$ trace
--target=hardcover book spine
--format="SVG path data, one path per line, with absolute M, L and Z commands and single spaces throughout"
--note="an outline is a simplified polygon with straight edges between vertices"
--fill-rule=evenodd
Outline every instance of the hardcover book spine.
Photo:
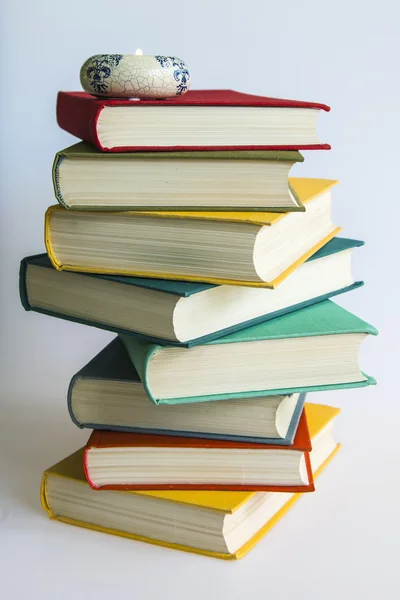
M 33 310 L 29 303 L 27 291 L 26 286 L 26 280 L 27 260 L 23 259 L 20 264 L 19 277 L 19 294 L 22 305 L 26 311 Z
M 85 477 L 88 483 L 92 489 L 97 490 L 103 489 L 99 486 L 96 486 L 92 480 L 89 473 L 88 464 L 88 453 L 90 449 L 89 442 L 94 442 L 94 447 L 100 441 L 101 437 L 101 431 L 93 431 L 88 442 L 88 445 L 84 448 L 83 457 L 83 468 Z
M 89 143 L 95 146 L 101 150 L 103 150 L 97 135 L 97 121 L 103 106 L 93 98 L 84 98 L 75 96 L 61 92 L 59 92 L 57 99 L 57 122 L 60 127 L 76 137 Z
M 135 336 L 123 337 L 125 336 L 119 336 L 127 352 L 130 359 L 136 370 L 148 396 L 154 404 L 158 404 L 159 400 L 154 397 L 149 388 L 147 378 L 147 370 L 148 362 L 151 357 L 157 350 L 160 346 L 146 342 L 146 341 Z
M 78 422 L 74 414 L 72 407 L 72 395 L 73 389 L 76 383 L 80 376 L 81 371 L 77 372 L 72 378 L 68 387 L 67 396 L 67 406 L 70 417 L 72 421 L 78 428 L 82 429 L 86 427 L 88 427 L 84 424 L 80 424 L 82 423 Z
M 54 268 L 59 271 L 63 270 L 63 264 L 58 260 L 53 251 L 51 241 L 51 234 L 50 223 L 51 213 L 58 207 L 52 204 L 47 210 L 45 214 L 44 225 L 44 238 L 46 250 L 49 258 Z
M 62 196 L 59 179 L 59 168 L 61 163 L 65 157 L 64 155 L 58 152 L 55 157 L 53 164 L 52 171 L 52 175 L 53 185 L 55 196 L 57 200 L 64 208 L 69 209 L 69 206 L 65 202 Z

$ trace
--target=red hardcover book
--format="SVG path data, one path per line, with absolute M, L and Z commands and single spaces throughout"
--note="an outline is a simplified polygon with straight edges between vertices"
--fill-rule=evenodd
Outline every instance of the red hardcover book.
M 183 490 L 193 489 L 202 490 L 305 492 L 315 491 L 310 461 L 311 442 L 304 410 L 292 446 L 273 445 L 145 434 L 104 431 L 94 431 L 89 439 L 84 452 L 84 468 L 87 481 L 93 489 L 124 490 L 144 490 L 148 489 Z
M 95 97 L 84 92 L 59 92 L 57 103 L 57 119 L 59 126 L 78 138 L 88 142 L 105 152 L 162 151 L 246 150 L 287 150 L 330 149 L 329 145 L 320 143 L 316 134 L 316 120 L 320 110 L 329 111 L 329 107 L 323 104 L 251 95 L 229 90 L 193 90 L 184 95 L 166 100 L 107 99 Z

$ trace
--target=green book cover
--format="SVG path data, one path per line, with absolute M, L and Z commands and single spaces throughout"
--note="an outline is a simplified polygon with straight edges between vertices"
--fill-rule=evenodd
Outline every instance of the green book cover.
M 204 346 L 215 344 L 229 344 L 277 339 L 320 336 L 343 334 L 362 333 L 377 335 L 378 331 L 374 327 L 343 308 L 330 301 L 326 300 L 317 304 L 231 334 L 218 339 L 207 342 Z M 366 380 L 341 384 L 323 385 L 294 388 L 288 388 L 228 394 L 217 394 L 205 397 L 199 396 L 194 396 L 183 398 L 169 398 L 165 399 L 155 398 L 151 390 L 148 379 L 148 368 L 149 360 L 163 347 L 146 341 L 136 336 L 130 336 L 120 335 L 121 339 L 150 399 L 157 404 L 173 404 L 203 401 L 274 395 L 284 395 L 299 392 L 307 392 L 359 387 L 377 383 L 373 378 L 365 375 Z

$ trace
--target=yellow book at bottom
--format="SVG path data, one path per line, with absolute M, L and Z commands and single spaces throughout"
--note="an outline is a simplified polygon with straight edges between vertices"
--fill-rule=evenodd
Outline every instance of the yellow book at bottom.
M 41 499 L 42 505 L 52 519 L 76 526 L 131 539 L 180 550 L 223 559 L 239 559 L 246 555 L 287 512 L 303 494 L 246 492 L 202 491 L 111 491 L 96 491 L 91 489 L 85 479 L 82 457 L 83 448 L 63 460 L 44 472 L 41 487 Z M 90 494 L 94 497 L 104 498 L 103 494 L 122 494 L 126 497 L 132 495 L 152 498 L 163 501 L 169 504 L 182 504 L 228 515 L 233 514 L 242 507 L 254 496 L 282 496 L 284 503 L 262 527 L 249 539 L 235 551 L 231 553 L 217 552 L 187 545 L 173 543 L 154 538 L 104 526 L 64 515 L 52 508 L 49 496 L 48 483 L 49 477 L 57 477 L 77 482 L 90 490 Z M 312 441 L 316 442 L 319 434 L 329 426 L 341 410 L 330 406 L 306 403 L 305 407 L 309 430 Z M 317 467 L 314 471 L 314 478 L 318 477 L 340 448 L 340 444 L 335 444 L 328 454 Z

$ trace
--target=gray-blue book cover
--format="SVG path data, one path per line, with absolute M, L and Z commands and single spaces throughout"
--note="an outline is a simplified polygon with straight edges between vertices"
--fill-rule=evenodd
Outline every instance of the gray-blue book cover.
M 291 417 L 286 435 L 282 438 L 263 437 L 210 433 L 203 430 L 197 430 L 184 431 L 177 429 L 168 429 L 156 427 L 128 426 L 94 422 L 83 422 L 78 419 L 74 409 L 73 397 L 77 383 L 83 380 L 110 382 L 115 384 L 117 391 L 119 383 L 126 382 L 134 383 L 141 385 L 139 375 L 132 364 L 120 339 L 116 338 L 77 373 L 72 378 L 68 392 L 68 408 L 72 420 L 78 427 L 83 428 L 155 434 L 225 440 L 266 444 L 283 445 L 287 446 L 292 445 L 303 409 L 306 394 L 300 394 Z M 193 415 L 193 421 L 198 421 L 197 416 L 199 404 L 194 404 L 189 407 Z M 260 398 L 259 402 L 268 403 L 272 400 L 269 398 Z M 94 408 L 93 413 L 97 419 L 100 413 L 98 409 Z M 161 414 L 162 407 L 154 408 Z M 170 410 L 172 407 L 164 407 L 164 410 Z M 140 414 L 138 414 L 138 422 L 140 419 Z M 151 406 L 151 401 L 146 399 Z M 224 403 L 218 403 L 223 407 Z

